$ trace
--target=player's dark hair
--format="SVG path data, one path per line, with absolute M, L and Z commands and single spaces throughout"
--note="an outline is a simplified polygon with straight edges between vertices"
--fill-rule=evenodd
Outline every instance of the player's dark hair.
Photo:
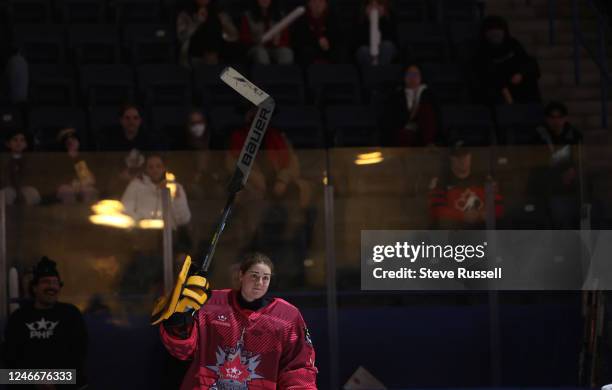
M 258 264 L 263 264 L 267 265 L 270 269 L 273 274 L 274 266 L 272 262 L 269 257 L 262 253 L 258 252 L 252 252 L 245 255 L 241 261 L 239 269 L 243 274 L 247 272 L 253 265 Z

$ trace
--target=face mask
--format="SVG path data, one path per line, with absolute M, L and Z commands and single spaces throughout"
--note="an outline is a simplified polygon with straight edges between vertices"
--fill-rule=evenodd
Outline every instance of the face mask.
M 207 126 L 203 123 L 197 123 L 199 124 L 195 124 L 190 127 L 191 134 L 195 137 L 200 137 L 204 134 L 206 127 Z
M 496 30 L 490 30 L 486 32 L 486 36 L 487 40 L 489 43 L 497 45 L 503 43 L 504 37 L 505 39 L 505 34 L 503 30 L 499 30 L 495 29 Z

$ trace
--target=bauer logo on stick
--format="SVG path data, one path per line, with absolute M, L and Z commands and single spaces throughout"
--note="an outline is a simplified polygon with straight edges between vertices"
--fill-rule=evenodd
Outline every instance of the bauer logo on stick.
M 210 297 L 210 290 L 206 275 L 222 232 L 230 215 L 233 203 L 237 193 L 245 186 L 257 153 L 261 145 L 275 108 L 275 103 L 273 98 L 253 84 L 233 68 L 227 66 L 219 77 L 230 87 L 257 107 L 257 113 L 252 123 L 244 145 L 239 157 L 235 171 L 229 185 L 227 202 L 224 208 L 208 248 L 200 265 L 195 272 L 191 272 L 191 259 L 188 255 L 177 279 L 174 289 L 168 297 L 161 297 L 155 305 L 151 319 L 151 323 L 155 325 L 169 318 L 175 313 L 181 313 L 198 310 Z

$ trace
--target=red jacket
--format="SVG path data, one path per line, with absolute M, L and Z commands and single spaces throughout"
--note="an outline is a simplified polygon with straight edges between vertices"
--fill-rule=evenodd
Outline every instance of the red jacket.
M 182 383 L 181 390 L 212 389 L 218 390 L 233 389 L 267 389 L 307 390 L 316 389 L 316 378 L 317 370 L 314 364 L 315 354 L 306 325 L 298 309 L 282 299 L 275 298 L 266 306 L 252 313 L 242 310 L 236 302 L 236 292 L 231 290 L 215 290 L 210 300 L 195 315 L 196 323 L 187 339 L 179 339 L 172 336 L 161 325 L 160 329 L 162 341 L 171 354 L 181 360 L 194 359 Z

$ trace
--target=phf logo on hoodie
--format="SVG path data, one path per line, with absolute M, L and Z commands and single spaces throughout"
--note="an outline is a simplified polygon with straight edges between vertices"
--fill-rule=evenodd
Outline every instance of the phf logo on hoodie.
M 60 322 L 58 321 L 54 322 L 45 320 L 43 316 L 39 321 L 35 321 L 31 323 L 25 323 L 26 327 L 30 330 L 30 339 L 48 339 L 54 335 L 54 330 Z
M 210 390 L 248 390 L 248 382 L 255 379 L 263 378 L 263 376 L 258 375 L 255 371 L 260 362 L 260 355 L 249 357 L 244 355 L 253 355 L 244 350 L 243 354 L 243 344 L 244 330 L 240 339 L 234 347 L 224 349 L 219 346 L 216 355 L 217 361 L 215 365 L 206 367 L 217 373 L 219 379 L 211 386 Z

